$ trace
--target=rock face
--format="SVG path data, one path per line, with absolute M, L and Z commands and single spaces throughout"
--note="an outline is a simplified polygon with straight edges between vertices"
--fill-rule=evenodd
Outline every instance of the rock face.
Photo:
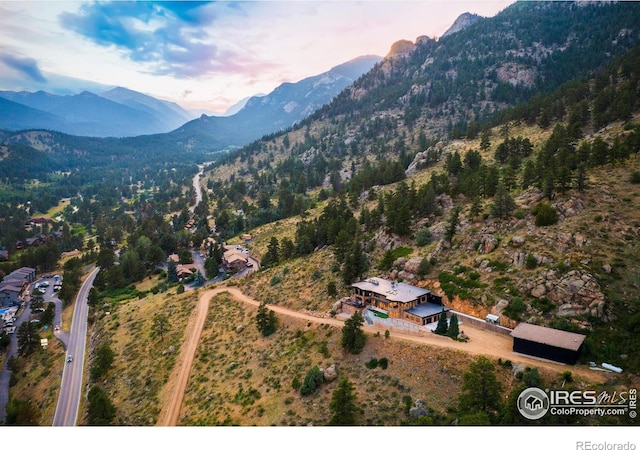
M 428 161 L 430 157 L 432 158 L 434 154 L 438 154 L 443 151 L 446 145 L 444 142 L 440 141 L 434 146 L 417 153 L 414 158 L 414 159 L 409 165 L 405 172 L 407 176 L 409 176 L 417 172 L 422 164 Z
M 411 52 L 415 49 L 416 45 L 412 42 L 408 40 L 400 40 L 392 44 L 391 48 L 389 52 L 386 56 L 387 58 L 405 55 Z
M 478 15 L 466 12 L 458 16 L 458 17 L 453 24 L 448 30 L 443 33 L 442 38 L 462 30 L 463 29 L 482 19 L 482 17 Z
M 573 317 L 580 315 L 590 315 L 604 319 L 605 298 L 600 286 L 596 279 L 591 274 L 573 269 L 559 278 L 555 271 L 550 270 L 533 279 L 526 280 L 521 283 L 518 289 L 539 299 L 544 297 L 558 306 L 556 316 Z

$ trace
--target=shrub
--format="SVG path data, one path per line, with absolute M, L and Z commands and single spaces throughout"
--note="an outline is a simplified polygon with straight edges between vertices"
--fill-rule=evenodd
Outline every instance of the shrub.
M 429 228 L 427 227 L 422 227 L 416 234 L 416 244 L 421 247 L 424 246 L 428 244 L 432 241 L 432 234 Z
M 324 380 L 322 372 L 320 370 L 317 366 L 313 366 L 307 373 L 300 389 L 301 395 L 308 395 L 315 392 L 317 390 Z
M 636 171 L 631 174 L 630 181 L 633 184 L 640 184 L 640 171 Z
M 536 268 L 538 263 L 536 258 L 531 254 L 528 254 L 525 260 L 525 267 L 530 270 L 534 269 Z
M 378 359 L 378 366 L 382 368 L 384 370 L 386 370 L 388 366 L 388 359 L 385 357 Z
M 379 361 L 378 363 L 378 359 L 374 358 L 372 358 L 366 363 L 366 367 L 370 369 L 374 369 L 378 367 Z
M 556 208 L 551 205 L 548 202 L 544 201 L 539 203 L 533 208 L 532 213 L 536 216 L 535 223 L 536 226 L 548 226 L 556 224 L 558 221 L 557 212 Z

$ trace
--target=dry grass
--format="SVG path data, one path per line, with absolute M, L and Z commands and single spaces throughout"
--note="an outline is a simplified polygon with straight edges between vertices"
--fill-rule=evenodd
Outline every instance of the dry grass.
M 17 369 L 14 373 L 18 381 L 16 385 L 10 388 L 10 398 L 21 400 L 30 400 L 40 413 L 39 425 L 48 426 L 52 425 L 57 403 L 64 364 L 64 349 L 50 331 L 41 333 L 41 338 L 48 338 L 48 349 L 43 349 L 39 347 L 36 351 L 27 357 L 18 357 L 16 361 Z
M 99 383 L 108 393 L 118 411 L 117 423 L 123 425 L 152 425 L 156 422 L 164 389 L 174 365 L 184 338 L 187 320 L 195 306 L 197 295 L 191 291 L 180 295 L 167 292 L 163 294 L 150 295 L 140 299 L 130 300 L 110 306 L 109 311 L 98 312 L 92 332 L 91 348 L 95 348 L 103 342 L 108 342 L 116 355 L 113 369 L 109 372 L 107 377 Z M 170 324 L 168 332 L 162 339 L 152 336 L 151 329 L 155 314 L 164 314 L 169 318 Z

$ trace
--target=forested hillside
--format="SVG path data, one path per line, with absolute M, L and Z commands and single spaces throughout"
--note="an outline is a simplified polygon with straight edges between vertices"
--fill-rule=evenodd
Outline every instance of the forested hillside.
M 640 247 L 640 11 L 632 2 L 518 2 L 492 18 L 480 19 L 438 40 L 425 38 L 395 46 L 388 56 L 326 106 L 290 129 L 269 135 L 228 154 L 201 170 L 202 201 L 196 205 L 192 180 L 197 164 L 211 157 L 196 146 L 177 152 L 175 136 L 116 140 L 86 140 L 47 131 L 3 134 L 0 243 L 12 252 L 0 268 L 5 274 L 21 265 L 36 265 L 40 271 L 64 270 L 64 280 L 80 280 L 80 266 L 94 263 L 101 269 L 90 297 L 92 334 L 90 386 L 100 393 L 101 405 L 87 404 L 85 424 L 149 425 L 155 423 L 198 296 L 184 289 L 226 277 L 219 272 L 224 244 L 245 245 L 261 264 L 248 278 L 230 281 L 241 292 L 264 305 L 271 304 L 324 319 L 335 314 L 336 300 L 349 293 L 351 282 L 372 276 L 402 280 L 435 291 L 452 310 L 482 318 L 491 312 L 508 328 L 522 321 L 586 334 L 580 364 L 609 362 L 625 369 L 622 375 L 610 374 L 611 388 L 635 386 L 640 372 L 640 269 L 637 263 Z M 329 403 L 329 387 L 313 392 L 319 367 L 337 363 L 364 405 L 359 418 L 361 424 L 520 424 L 527 421 L 515 411 L 515 400 L 526 386 L 584 388 L 600 375 L 582 366 L 580 378 L 563 367 L 523 367 L 518 379 L 512 360 L 474 360 L 468 354 L 416 346 L 376 333 L 360 356 L 347 352 L 335 327 L 290 317 L 269 321 L 271 336 L 256 326 L 257 309 L 221 294 L 210 309 L 195 360 L 181 420 L 188 425 L 295 425 L 329 423 L 331 413 L 316 406 Z M 479 414 L 467 381 L 476 370 L 493 375 L 491 401 Z M 576 415 L 547 418 L 549 424 L 627 424 L 628 417 L 583 418 Z M 39 396 L 21 359 L 18 399 Z M 204 268 L 181 281 L 173 255 L 186 267 L 200 257 Z M 41 246 L 18 250 L 14 242 L 35 236 L 44 238 Z M 84 255 L 60 264 L 61 251 L 78 247 Z M 36 224 L 33 216 L 62 218 L 54 223 Z M 83 157 L 91 155 L 91 171 L 82 167 Z
M 344 285 L 373 273 L 419 280 L 435 279 L 448 296 L 470 302 L 468 309 L 477 313 L 497 311 L 510 321 L 528 320 L 558 327 L 594 331 L 615 320 L 623 329 L 615 347 L 594 347 L 592 357 L 606 357 L 620 363 L 636 345 L 630 335 L 637 317 L 633 288 L 637 274 L 631 256 L 637 248 L 638 224 L 633 213 L 622 220 L 630 229 L 617 237 L 630 243 L 614 262 L 598 252 L 612 236 L 583 223 L 577 230 L 576 216 L 588 222 L 589 212 L 597 205 L 604 174 L 635 158 L 640 146 L 638 124 L 638 9 L 629 4 L 522 3 L 516 4 L 494 18 L 481 20 L 441 40 L 420 39 L 409 54 L 391 55 L 322 110 L 290 132 L 264 137 L 213 166 L 207 181 L 218 229 L 224 238 L 288 217 L 298 217 L 294 236 L 288 229 L 268 247 L 281 249 L 279 260 L 264 246 L 271 265 L 293 257 L 303 257 L 329 245 L 335 255 Z M 582 276 L 596 292 L 590 298 L 566 295 L 566 286 Z M 401 246 L 422 262 L 418 271 L 403 271 Z M 546 239 L 547 247 L 519 246 L 528 236 L 536 242 Z M 626 170 L 619 177 L 627 182 L 636 176 Z M 471 270 L 473 280 L 467 282 L 459 275 Z M 584 238 L 587 229 L 602 239 Z M 243 210 L 242 220 L 236 220 L 236 210 Z M 625 201 L 638 202 L 633 194 Z M 535 287 L 546 284 L 544 293 Z

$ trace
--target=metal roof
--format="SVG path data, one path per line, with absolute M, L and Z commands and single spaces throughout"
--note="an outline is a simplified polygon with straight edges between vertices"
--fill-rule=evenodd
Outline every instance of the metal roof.
M 429 294 L 431 291 L 412 285 L 388 280 L 376 277 L 372 277 L 364 281 L 354 283 L 350 286 L 366 291 L 370 291 L 383 296 L 390 301 L 397 301 L 405 303 L 412 301 L 422 296 Z
M 423 303 L 421 304 L 406 310 L 403 312 L 422 318 L 429 317 L 440 314 L 444 311 L 449 311 L 450 308 L 440 305 L 429 303 Z
M 535 342 L 555 347 L 577 351 L 585 340 L 586 336 L 580 334 L 541 326 L 525 323 L 520 323 L 511 333 L 511 337 Z

